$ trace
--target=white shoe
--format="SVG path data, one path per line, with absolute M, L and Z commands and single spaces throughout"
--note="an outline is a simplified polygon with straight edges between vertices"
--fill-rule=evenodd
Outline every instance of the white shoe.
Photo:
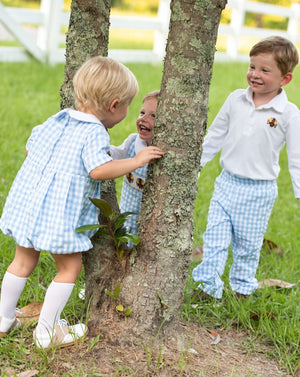
M 88 329 L 86 325 L 82 323 L 77 324 L 72 326 L 68 326 L 67 321 L 62 319 L 55 324 L 52 334 L 48 333 L 42 334 L 37 334 L 34 330 L 33 337 L 34 341 L 37 347 L 45 349 L 52 347 L 67 347 L 73 345 L 75 341 L 80 339 L 84 337 L 88 333 Z
M 0 338 L 7 336 L 9 333 L 11 331 L 17 328 L 19 328 L 21 327 L 21 323 L 19 319 L 15 317 L 13 319 L 9 319 L 4 317 L 0 317 Z
M 83 288 L 81 289 L 80 290 L 78 294 L 78 296 L 81 300 L 85 300 L 85 288 Z

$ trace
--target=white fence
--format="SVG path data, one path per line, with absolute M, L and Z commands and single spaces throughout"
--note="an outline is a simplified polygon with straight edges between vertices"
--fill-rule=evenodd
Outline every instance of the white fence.
M 65 61 L 65 49 L 60 46 L 65 44 L 65 36 L 62 32 L 63 27 L 67 28 L 69 21 L 69 13 L 63 11 L 63 0 L 41 0 L 41 6 L 39 10 L 6 7 L 0 2 L 0 42 L 4 40 L 17 40 L 21 47 L 0 46 L 0 61 L 27 61 L 34 58 L 42 62 L 53 64 Z M 216 60 L 235 60 L 242 61 L 249 58 L 243 44 L 249 43 L 249 39 L 253 40 L 276 34 L 284 36 L 290 39 L 296 44 L 300 42 L 299 32 L 300 10 L 300 4 L 294 3 L 290 8 L 245 0 L 228 0 L 227 8 L 231 10 L 230 21 L 228 25 L 220 24 L 219 29 L 218 40 L 222 40 L 225 47 L 225 52 L 216 52 Z M 157 17 L 137 17 L 111 16 L 111 28 L 121 29 L 148 30 L 154 30 L 154 42 L 152 50 L 109 50 L 109 55 L 123 62 L 161 62 L 165 53 L 165 45 L 169 27 L 170 7 L 170 0 L 160 0 Z M 270 29 L 244 27 L 246 11 L 258 14 L 265 14 L 284 17 L 288 20 L 288 26 L 286 31 Z

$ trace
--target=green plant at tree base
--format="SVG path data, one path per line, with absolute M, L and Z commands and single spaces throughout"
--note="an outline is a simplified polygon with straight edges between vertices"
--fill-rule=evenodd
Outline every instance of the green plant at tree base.
M 118 304 L 117 304 L 116 308 L 115 308 L 119 315 L 123 315 L 123 316 L 127 317 L 131 314 L 132 310 L 133 309 L 129 308 L 125 309 L 123 305 L 120 303 Z M 109 290 L 105 289 L 105 293 L 110 296 L 113 300 L 118 300 L 118 299 L 120 292 L 120 286 L 119 284 L 115 287 L 114 292 L 110 292 Z
M 104 225 L 100 224 L 94 224 L 84 225 L 76 229 L 76 232 L 80 233 L 89 230 L 97 229 L 98 227 L 97 235 L 102 235 L 106 237 L 110 237 L 113 241 L 116 249 L 117 256 L 122 259 L 124 252 L 122 245 L 128 242 L 132 242 L 132 244 L 137 245 L 140 241 L 140 237 L 135 234 L 129 233 L 127 229 L 124 224 L 129 217 L 136 214 L 133 212 L 127 212 L 121 213 L 114 211 L 108 202 L 102 199 L 94 198 L 88 198 L 100 211 L 104 216 L 106 218 L 107 224 Z

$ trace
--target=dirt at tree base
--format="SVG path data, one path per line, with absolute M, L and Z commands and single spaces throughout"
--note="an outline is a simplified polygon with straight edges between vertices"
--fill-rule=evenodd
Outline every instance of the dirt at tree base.
M 238 332 L 233 330 L 219 331 L 221 329 L 209 330 L 196 323 L 180 323 L 175 331 L 176 337 L 163 346 L 158 339 L 143 339 L 143 340 L 124 338 L 116 324 L 111 322 L 105 326 L 105 333 L 100 334 L 96 337 L 92 334 L 88 335 L 85 341 L 63 350 L 57 350 L 55 356 L 49 364 L 49 373 L 54 377 L 64 375 L 73 376 L 72 371 L 84 371 L 86 376 L 103 376 L 112 377 L 116 376 L 139 377 L 198 377 L 293 377 L 280 368 L 276 360 L 269 358 L 270 350 L 267 345 L 257 344 L 250 340 L 250 336 L 244 332 Z

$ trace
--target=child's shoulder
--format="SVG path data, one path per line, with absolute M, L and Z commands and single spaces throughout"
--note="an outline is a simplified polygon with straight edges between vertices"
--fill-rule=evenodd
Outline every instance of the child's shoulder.
M 134 143 L 138 136 L 138 133 L 131 133 L 133 134 L 129 134 L 126 139 L 125 139 L 123 143 L 127 144 L 125 145 L 129 145 L 133 143 Z

